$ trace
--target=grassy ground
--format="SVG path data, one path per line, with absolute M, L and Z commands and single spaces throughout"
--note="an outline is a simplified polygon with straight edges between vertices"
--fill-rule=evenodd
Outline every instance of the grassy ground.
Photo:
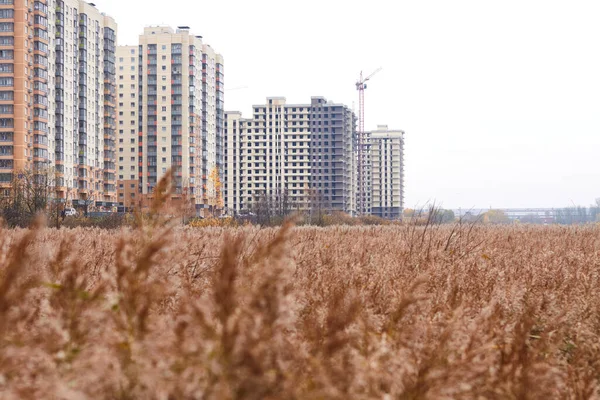
M 0 398 L 107 399 L 520 399 L 597 399 L 600 363 L 600 227 L 556 227 L 414 226 L 257 229 L 175 228 L 155 219 L 134 230 L 60 229 L 0 230 Z

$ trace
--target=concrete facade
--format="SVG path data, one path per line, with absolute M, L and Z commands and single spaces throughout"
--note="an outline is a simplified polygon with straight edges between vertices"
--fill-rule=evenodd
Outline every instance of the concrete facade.
M 289 211 L 305 211 L 317 208 L 330 211 L 337 210 L 353 214 L 355 205 L 353 138 L 355 134 L 356 118 L 349 108 L 343 105 L 332 103 L 321 97 L 313 97 L 310 104 L 286 104 L 286 99 L 282 97 L 267 98 L 266 104 L 253 106 L 253 118 L 244 120 L 239 112 L 226 112 L 225 134 L 225 180 L 224 184 L 225 206 L 229 212 L 237 213 L 251 211 L 256 204 L 266 198 Z

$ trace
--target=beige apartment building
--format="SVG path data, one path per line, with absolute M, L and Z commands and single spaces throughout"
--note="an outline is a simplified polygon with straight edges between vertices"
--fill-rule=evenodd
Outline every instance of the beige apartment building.
M 368 133 L 368 160 L 370 176 L 368 188 L 370 194 L 368 207 L 371 215 L 389 219 L 401 219 L 404 206 L 404 132 L 399 130 L 389 130 L 388 126 L 380 125 L 376 130 Z
M 223 108 L 224 74 L 223 57 L 202 41 L 202 37 L 193 35 L 187 27 L 179 27 L 176 31 L 169 27 L 147 27 L 139 38 L 139 46 L 119 48 L 117 61 L 118 89 L 118 102 L 124 106 L 119 110 L 118 125 L 118 172 L 119 204 L 133 206 L 131 198 L 125 200 L 126 189 L 132 189 L 134 172 L 137 180 L 137 194 L 130 192 L 129 197 L 149 197 L 161 178 L 170 169 L 176 195 L 193 199 L 197 212 L 201 214 L 211 207 L 217 205 L 217 188 L 222 178 L 224 113 Z M 134 131 L 137 127 L 137 137 Z
M 116 116 L 114 62 L 117 26 L 113 19 L 104 15 L 91 4 L 76 0 L 2 0 L 0 4 L 0 129 L 0 184 L 6 188 L 15 173 L 24 170 L 55 170 L 53 182 L 57 197 L 69 201 L 92 203 L 114 202 L 116 198 L 114 139 Z
M 138 46 L 118 46 L 117 51 L 117 88 L 118 94 L 117 155 L 117 169 L 118 203 L 128 208 L 134 207 L 141 199 L 138 188 L 140 175 L 139 168 L 141 166 L 139 149 L 140 141 L 138 131 L 139 119 L 138 93 L 139 87 L 138 56 L 139 58 Z
M 225 180 L 224 184 L 225 206 L 230 214 L 251 212 L 262 203 L 268 202 L 270 207 L 288 212 L 320 209 L 324 211 L 344 211 L 351 214 L 355 214 L 355 161 L 353 141 L 356 129 L 356 117 L 346 105 L 329 102 L 321 97 L 313 97 L 309 104 L 287 104 L 284 97 L 270 97 L 265 104 L 253 106 L 253 117 L 245 120 L 239 112 L 226 112 L 225 129 Z

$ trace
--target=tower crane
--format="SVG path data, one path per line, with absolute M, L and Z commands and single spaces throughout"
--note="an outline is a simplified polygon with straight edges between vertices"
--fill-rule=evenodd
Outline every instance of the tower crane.
M 366 77 L 363 77 L 363 72 L 361 71 L 359 80 L 356 83 L 356 88 L 359 92 L 359 110 L 358 133 L 358 197 L 357 212 L 360 216 L 366 212 L 366 193 L 365 166 L 366 136 L 364 126 L 365 105 L 364 94 L 365 89 L 367 89 L 367 82 L 375 75 L 383 69 L 381 67 Z

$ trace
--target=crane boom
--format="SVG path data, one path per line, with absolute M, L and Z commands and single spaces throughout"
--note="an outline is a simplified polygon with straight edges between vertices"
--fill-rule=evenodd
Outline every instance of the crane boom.
M 369 80 L 375 75 L 382 70 L 382 67 L 379 68 L 372 73 L 366 78 L 365 77 L 365 82 Z

